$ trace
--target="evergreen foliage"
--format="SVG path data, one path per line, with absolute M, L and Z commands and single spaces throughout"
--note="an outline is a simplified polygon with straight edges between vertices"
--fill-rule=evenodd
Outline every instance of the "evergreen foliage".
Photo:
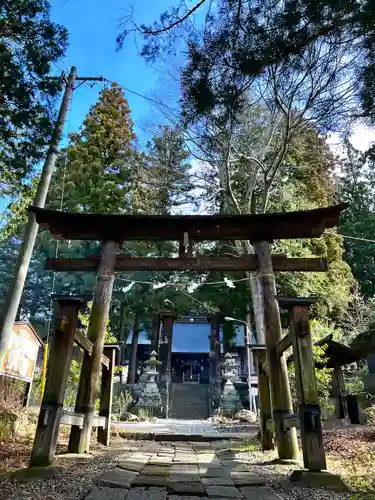
M 4 0 L 0 6 L 0 61 L 1 67 L 0 90 L 0 192 L 14 194 L 19 186 L 19 182 L 29 176 L 44 154 L 51 135 L 53 123 L 53 101 L 60 89 L 60 82 L 46 78 L 51 70 L 51 65 L 63 56 L 67 46 L 67 29 L 50 21 L 50 3 L 46 0 Z

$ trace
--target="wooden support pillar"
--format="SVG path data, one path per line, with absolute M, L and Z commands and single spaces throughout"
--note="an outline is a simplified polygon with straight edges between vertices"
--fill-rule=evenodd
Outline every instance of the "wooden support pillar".
M 163 404 L 167 415 L 169 407 L 170 385 L 171 363 L 173 328 L 174 322 L 177 316 L 173 313 L 167 312 L 162 312 L 160 315 L 162 323 L 161 338 L 159 353 L 159 360 L 162 364 L 160 366 L 160 390 L 163 400 Z
M 100 396 L 99 417 L 105 417 L 107 424 L 103 429 L 98 427 L 97 436 L 98 442 L 106 446 L 109 445 L 110 438 L 111 418 L 113 387 L 113 378 L 116 355 L 116 347 L 104 347 L 104 354 L 110 361 L 109 368 L 102 364 L 102 368 L 101 389 Z
M 113 241 L 107 241 L 102 244 L 102 254 L 100 263 L 97 274 L 97 279 L 87 333 L 87 337 L 93 344 L 93 348 L 91 356 L 86 353 L 84 354 L 77 397 L 76 402 L 75 411 L 85 415 L 82 429 L 77 426 L 72 426 L 70 435 L 69 446 L 69 451 L 76 453 L 83 453 L 89 451 L 90 440 L 94 410 L 101 364 L 105 334 L 109 315 L 109 310 L 114 282 L 114 270 L 119 244 Z
M 350 422 L 347 403 L 345 385 L 343 374 L 341 366 L 336 366 L 334 369 L 333 375 L 336 377 L 337 387 L 338 388 L 339 400 L 343 410 L 343 415 L 344 419 L 346 422 Z M 338 418 L 340 418 L 340 414 L 337 414 Z
M 134 319 L 132 337 L 132 339 L 130 356 L 129 361 L 129 367 L 128 371 L 127 384 L 133 385 L 135 382 L 136 376 L 137 356 L 138 344 L 140 329 L 140 324 L 139 315 L 137 312 Z
M 265 346 L 253 346 L 253 351 L 255 354 L 258 378 L 258 392 L 259 396 L 260 418 L 261 445 L 263 451 L 274 449 L 273 436 L 273 431 L 269 426 L 269 422 L 272 418 L 271 396 L 270 393 L 269 378 L 266 369 L 262 366 L 266 358 L 266 353 Z
M 73 350 L 74 337 L 77 326 L 79 308 L 83 305 L 82 301 L 68 297 L 64 299 L 58 299 L 56 304 L 55 327 L 50 346 L 50 353 L 47 371 L 46 384 L 39 415 L 36 433 L 33 446 L 30 465 L 33 466 L 44 466 L 51 465 L 54 461 L 65 392 L 70 368 Z
M 262 288 L 263 296 L 266 352 L 267 354 L 273 416 L 278 454 L 280 459 L 296 459 L 298 456 L 298 444 L 296 430 L 295 428 L 285 429 L 283 425 L 284 416 L 293 412 L 291 393 L 288 377 L 286 360 L 284 355 L 279 356 L 277 352 L 277 345 L 282 337 L 281 325 L 278 304 L 276 300 L 276 289 L 270 250 L 270 243 L 266 241 L 254 242 L 254 247 L 257 258 L 257 266 L 258 276 Z
M 160 334 L 160 315 L 157 311 L 153 313 L 152 322 L 152 329 L 151 348 L 151 352 L 154 351 L 158 352 L 159 350 Z
M 321 418 L 315 374 L 315 365 L 309 323 L 309 311 L 310 305 L 316 302 L 316 298 L 284 298 L 280 297 L 278 300 L 281 307 L 285 308 L 289 311 L 290 319 L 290 328 L 292 336 L 293 346 L 293 357 L 295 365 L 296 383 L 299 406 L 299 413 L 300 427 L 304 464 L 305 468 L 311 471 L 320 471 L 326 469 L 326 463 Z

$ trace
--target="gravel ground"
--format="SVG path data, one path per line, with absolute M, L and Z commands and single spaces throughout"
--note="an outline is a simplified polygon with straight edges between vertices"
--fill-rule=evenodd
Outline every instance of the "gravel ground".
M 251 464 L 251 469 L 257 474 L 283 499 L 304 500 L 302 499 L 317 500 L 349 500 L 352 494 L 346 493 L 339 493 L 331 490 L 303 488 L 291 482 L 289 478 L 292 472 L 297 467 L 282 465 L 260 465 L 260 463 L 273 460 L 277 457 L 276 452 L 263 453 L 265 452 L 248 452 L 244 453 L 236 453 L 235 456 L 248 464 Z M 333 469 L 329 472 L 335 472 Z
M 12 480 L 8 478 L 3 479 L 0 484 L 1 500 L 78 500 L 83 498 L 89 492 L 92 487 L 94 479 L 99 476 L 105 471 L 113 469 L 118 461 L 116 457 L 124 451 L 138 450 L 141 445 L 135 443 L 120 441 L 121 445 L 109 451 L 103 447 L 98 447 L 93 450 L 93 454 L 87 458 L 58 458 L 55 465 L 56 469 L 61 467 L 63 470 L 58 472 L 57 477 L 43 481 L 39 480 L 30 481 L 23 483 Z

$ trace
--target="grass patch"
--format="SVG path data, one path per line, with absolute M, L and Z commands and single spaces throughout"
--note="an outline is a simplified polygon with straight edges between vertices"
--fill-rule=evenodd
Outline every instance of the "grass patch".
M 261 446 L 259 440 L 256 438 L 250 438 L 252 439 L 247 439 L 239 441 L 236 445 L 231 447 L 231 450 L 236 453 L 241 453 L 252 452 L 261 451 Z

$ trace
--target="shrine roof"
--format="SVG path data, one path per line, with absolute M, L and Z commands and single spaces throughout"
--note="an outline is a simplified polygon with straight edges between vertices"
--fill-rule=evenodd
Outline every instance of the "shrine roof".
M 28 211 L 34 213 L 41 228 L 48 229 L 56 239 L 85 240 L 112 240 L 120 242 L 128 240 L 173 241 L 183 241 L 184 233 L 188 233 L 189 239 L 193 241 L 216 240 L 229 240 L 272 241 L 276 239 L 286 239 L 319 237 L 327 229 L 337 225 L 342 211 L 347 207 L 343 203 L 335 206 L 304 211 L 300 211 L 251 215 L 130 215 L 84 214 L 50 210 L 31 206 Z

